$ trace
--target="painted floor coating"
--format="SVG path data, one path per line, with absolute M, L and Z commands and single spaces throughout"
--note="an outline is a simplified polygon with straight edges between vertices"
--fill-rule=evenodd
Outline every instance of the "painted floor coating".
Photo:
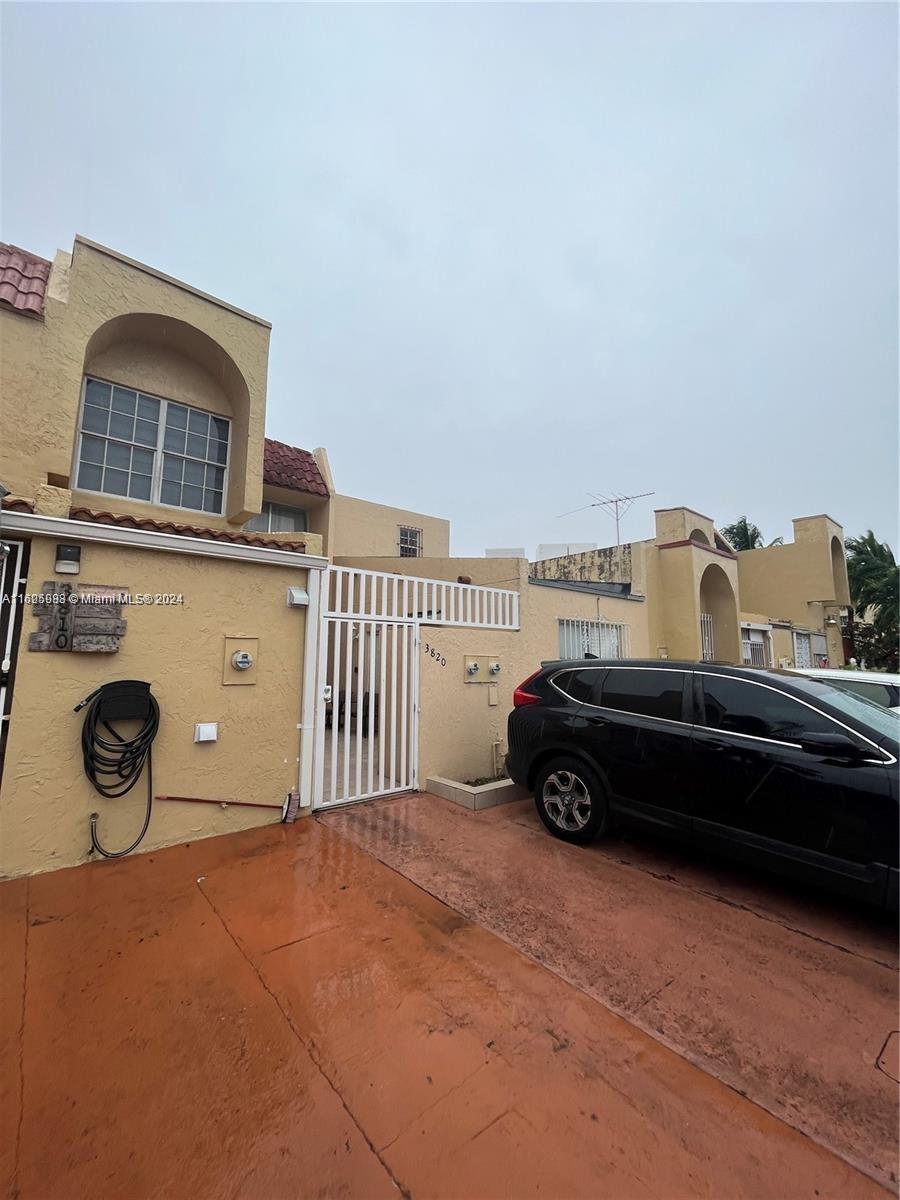
M 883 1174 L 880 1159 L 859 1169 L 799 1128 L 801 1123 L 741 1094 L 701 1057 L 689 1061 L 660 1010 L 639 1022 L 628 1010 L 635 966 L 613 1011 L 602 982 L 565 978 L 583 972 L 586 922 L 594 922 L 596 954 L 603 959 L 608 928 L 624 939 L 622 905 L 634 904 L 635 939 L 646 950 L 661 909 L 640 895 L 655 879 L 647 869 L 605 860 L 639 878 L 628 888 L 596 878 L 590 891 L 576 859 L 538 837 L 520 805 L 471 814 L 430 796 L 395 799 L 110 863 L 106 862 L 0 884 L 4 973 L 0 1019 L 0 1175 L 4 1195 L 26 1198 L 261 1197 L 440 1198 L 543 1197 L 875 1197 L 887 1194 L 871 1174 Z M 536 913 L 566 896 L 568 875 L 575 883 L 565 907 L 571 964 L 562 972 L 566 935 L 551 940 L 536 916 L 518 933 L 498 921 L 513 880 Z M 719 930 L 709 970 L 719 973 L 723 939 L 732 938 L 732 972 L 717 1005 L 739 986 L 733 969 L 760 930 Z M 828 1006 L 812 960 L 804 984 L 811 1026 Z M 695 888 L 671 885 L 668 908 L 686 903 L 684 933 L 696 929 Z M 843 952 L 855 964 L 880 955 L 862 926 Z M 781 959 L 771 958 L 775 990 L 793 993 L 801 976 L 781 979 Z M 455 860 L 467 845 L 480 847 L 464 879 Z M 852 1127 L 859 1094 L 851 1093 L 843 1119 Z M 864 967 L 858 994 L 874 987 Z M 390 839 L 377 831 L 382 819 L 395 831 Z M 422 887 L 406 876 L 431 871 Z M 795 934 L 817 947 L 820 934 Z

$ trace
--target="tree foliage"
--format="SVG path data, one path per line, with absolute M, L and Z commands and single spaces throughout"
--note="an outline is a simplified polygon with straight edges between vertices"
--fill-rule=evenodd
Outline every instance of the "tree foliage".
M 736 551 L 741 551 L 762 548 L 766 545 L 761 531 L 757 525 L 748 520 L 747 516 L 743 515 L 733 523 L 724 527 L 720 531 Z M 767 544 L 774 546 L 783 544 L 783 539 L 779 537 Z
M 862 536 L 846 540 L 848 577 L 852 602 L 858 617 L 865 620 L 856 622 L 855 631 L 858 654 L 871 667 L 880 666 L 889 669 L 885 664 L 892 661 L 896 670 L 900 617 L 900 569 L 888 544 L 879 542 L 871 529 Z M 866 643 L 867 655 L 864 651 L 862 643 Z M 871 635 L 867 630 L 867 625 L 871 625 Z
M 854 655 L 860 665 L 872 670 L 897 673 L 900 668 L 900 650 L 896 630 L 892 633 L 881 633 L 871 623 L 856 621 L 853 628 Z

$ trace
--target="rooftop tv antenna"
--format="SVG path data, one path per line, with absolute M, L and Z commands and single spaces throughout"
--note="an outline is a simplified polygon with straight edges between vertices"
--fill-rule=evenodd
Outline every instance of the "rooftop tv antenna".
M 587 494 L 592 497 L 592 503 L 559 515 L 563 517 L 592 508 L 599 507 L 608 512 L 615 519 L 616 533 L 616 546 L 621 546 L 620 533 L 620 519 L 631 507 L 637 499 L 646 497 L 656 494 L 652 491 L 650 492 L 625 496 L 617 494 L 606 496 L 588 492 Z

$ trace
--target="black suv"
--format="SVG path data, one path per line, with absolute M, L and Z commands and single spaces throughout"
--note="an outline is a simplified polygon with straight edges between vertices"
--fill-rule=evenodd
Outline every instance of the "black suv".
M 898 717 L 890 711 L 827 684 L 788 672 L 658 660 L 590 660 L 548 663 L 517 688 L 508 722 L 509 776 L 533 790 L 540 817 L 551 833 L 567 841 L 585 844 L 616 820 L 687 839 L 804 880 L 823 882 L 841 892 L 896 909 L 898 900 Z

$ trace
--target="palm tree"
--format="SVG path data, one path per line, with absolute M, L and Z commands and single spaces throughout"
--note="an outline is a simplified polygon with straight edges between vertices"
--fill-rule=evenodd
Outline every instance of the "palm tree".
M 732 524 L 725 527 L 720 531 L 735 551 L 741 551 L 762 548 L 766 545 L 761 530 L 744 515 L 740 517 Z M 780 537 L 767 544 L 771 546 L 782 545 L 784 540 Z
M 900 605 L 900 569 L 888 544 L 879 542 L 870 529 L 864 536 L 846 540 L 848 576 L 852 601 L 855 609 L 861 615 L 868 611 L 871 622 L 879 633 L 896 635 L 898 627 L 898 609 Z

